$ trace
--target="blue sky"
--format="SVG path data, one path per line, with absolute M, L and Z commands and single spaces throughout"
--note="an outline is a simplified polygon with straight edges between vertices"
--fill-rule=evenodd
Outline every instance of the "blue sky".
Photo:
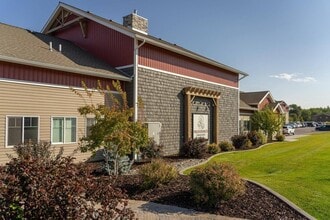
M 117 22 L 122 24 L 122 17 L 137 9 L 139 14 L 149 19 L 149 34 L 179 45 L 207 57 L 250 74 L 240 82 L 240 89 L 247 92 L 269 90 L 276 100 L 283 100 L 290 104 L 296 104 L 304 108 L 330 106 L 330 1 L 326 0 L 172 0 L 162 1 L 150 0 L 62 0 L 63 2 Z M 0 15 L 0 22 L 33 30 L 40 31 L 59 2 L 52 0 L 1 0 Z

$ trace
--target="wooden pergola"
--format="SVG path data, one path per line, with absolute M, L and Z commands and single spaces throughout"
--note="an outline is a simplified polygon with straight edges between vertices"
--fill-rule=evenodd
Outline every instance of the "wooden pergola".
M 185 111 L 185 141 L 192 139 L 192 113 L 191 108 L 193 100 L 194 102 L 195 97 L 202 97 L 212 99 L 214 105 L 212 109 L 214 115 L 213 126 L 213 132 L 214 142 L 218 144 L 218 126 L 219 118 L 218 120 L 219 112 L 219 108 L 218 110 L 220 96 L 221 94 L 220 92 L 211 90 L 198 88 L 194 87 L 186 87 L 185 89 L 184 87 L 185 101 L 184 107 Z

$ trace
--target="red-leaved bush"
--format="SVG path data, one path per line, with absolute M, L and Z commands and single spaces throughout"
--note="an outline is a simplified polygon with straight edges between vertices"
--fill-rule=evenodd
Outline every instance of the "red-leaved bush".
M 58 155 L 57 157 L 50 157 L 49 154 L 31 154 L 35 150 L 23 150 L 20 148 L 37 148 L 36 144 L 28 144 L 17 146 L 16 151 L 18 154 L 18 158 L 12 158 L 10 162 L 4 166 L 0 168 L 0 219 L 108 219 L 121 218 L 132 219 L 134 216 L 133 212 L 127 208 L 127 202 L 117 198 L 124 198 L 120 189 L 113 188 L 110 183 L 105 184 L 98 181 L 95 177 L 91 175 L 91 170 L 84 164 L 73 164 L 73 157 L 63 157 Z M 43 145 L 44 149 L 41 151 L 49 151 L 50 145 L 46 147 Z

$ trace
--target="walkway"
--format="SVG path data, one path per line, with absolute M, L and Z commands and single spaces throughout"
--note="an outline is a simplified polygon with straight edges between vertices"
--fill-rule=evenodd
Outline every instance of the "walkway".
M 136 218 L 146 220 L 171 220 L 175 219 L 182 220 L 233 220 L 239 220 L 239 218 L 234 218 L 206 213 L 198 212 L 194 210 L 173 206 L 159 204 L 151 202 L 131 200 L 129 200 L 129 206 L 134 212 Z

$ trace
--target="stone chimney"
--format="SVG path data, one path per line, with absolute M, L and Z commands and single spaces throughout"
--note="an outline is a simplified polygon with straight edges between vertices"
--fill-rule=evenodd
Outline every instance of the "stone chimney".
M 137 14 L 137 10 L 133 10 L 135 11 L 133 13 L 128 15 L 124 17 L 123 18 L 123 26 L 128 27 L 136 31 L 143 32 L 141 33 L 147 34 L 148 30 L 148 19 L 142 17 Z

